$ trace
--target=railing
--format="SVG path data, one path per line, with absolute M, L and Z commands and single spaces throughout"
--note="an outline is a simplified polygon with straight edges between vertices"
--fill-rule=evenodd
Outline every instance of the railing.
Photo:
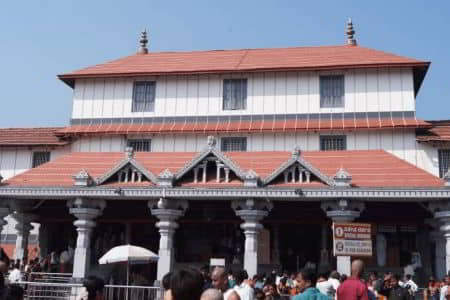
M 55 273 L 35 272 L 31 272 L 31 273 L 26 276 L 28 276 L 27 281 L 37 282 L 58 283 L 68 283 L 71 279 L 73 274 L 69 273 Z
M 81 284 L 57 283 L 31 282 L 20 282 L 19 284 L 25 289 L 25 299 L 29 299 L 54 300 L 58 299 L 71 300 L 75 300 L 77 296 L 85 290 Z M 163 298 L 163 290 L 157 287 L 139 286 L 107 285 L 106 284 L 103 294 L 105 300 L 123 300 L 127 299 L 134 300 L 158 300 Z

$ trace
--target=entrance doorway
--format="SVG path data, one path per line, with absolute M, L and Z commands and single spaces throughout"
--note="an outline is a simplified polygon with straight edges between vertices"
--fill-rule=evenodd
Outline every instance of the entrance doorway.
M 280 254 L 282 269 L 291 272 L 298 271 L 303 268 L 307 264 L 313 264 L 317 267 L 319 263 L 321 239 L 321 225 L 311 224 L 284 224 L 280 226 Z

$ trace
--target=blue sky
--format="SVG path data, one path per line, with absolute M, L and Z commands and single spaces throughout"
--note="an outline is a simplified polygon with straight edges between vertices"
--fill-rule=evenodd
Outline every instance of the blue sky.
M 69 1 L 18 1 L 1 1 L 0 12 L 0 127 L 50 126 L 67 125 L 70 117 L 72 90 L 56 78 L 56 75 L 131 54 L 137 50 L 139 31 L 146 26 L 150 32 L 150 51 L 223 49 L 323 45 L 337 45 L 345 43 L 346 22 L 349 16 L 354 20 L 357 41 L 360 45 L 425 60 L 430 60 L 432 64 L 417 98 L 417 116 L 424 119 L 450 119 L 450 1 L 302 1 L 236 0 L 145 1 L 85 0 Z

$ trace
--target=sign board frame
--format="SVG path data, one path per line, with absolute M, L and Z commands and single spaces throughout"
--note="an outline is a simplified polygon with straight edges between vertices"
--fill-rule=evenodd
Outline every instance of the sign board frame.
M 332 227 L 333 235 L 333 256 L 345 256 L 370 257 L 373 255 L 372 234 L 372 228 L 371 224 L 365 223 L 333 223 Z

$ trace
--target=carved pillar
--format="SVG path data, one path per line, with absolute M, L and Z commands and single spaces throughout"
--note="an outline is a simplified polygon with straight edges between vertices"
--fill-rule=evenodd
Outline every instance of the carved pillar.
M 327 225 L 326 223 L 321 225 L 321 246 L 320 255 L 319 268 L 319 272 L 325 271 L 329 270 L 329 252 L 327 240 L 328 238 L 328 223 Z
M 186 200 L 177 200 L 161 198 L 159 201 L 151 200 L 148 204 L 151 211 L 151 214 L 158 218 L 159 222 L 156 223 L 156 227 L 159 229 L 160 237 L 159 250 L 158 252 L 159 258 L 157 266 L 157 279 L 158 281 L 162 280 L 163 276 L 173 269 L 174 261 L 173 239 L 175 231 L 178 227 L 177 219 L 184 215 L 185 212 L 188 207 L 188 204 Z
M 246 200 L 237 200 L 232 202 L 232 207 L 238 217 L 244 220 L 240 227 L 243 229 L 245 237 L 244 264 L 244 269 L 247 271 L 250 278 L 257 274 L 258 262 L 258 236 L 263 226 L 260 222 L 264 217 L 266 217 L 273 206 L 272 203 L 267 200 L 257 200 L 250 199 Z
M 442 278 L 446 275 L 445 264 L 446 266 L 445 251 L 445 247 L 446 241 L 440 229 L 440 224 L 436 219 L 429 220 L 429 219 L 425 222 L 434 228 L 430 233 L 430 239 L 434 242 L 435 246 L 435 253 L 434 270 L 436 278 Z
M 90 265 L 91 235 L 93 229 L 96 225 L 95 219 L 102 214 L 107 202 L 103 200 L 98 200 L 82 198 L 77 198 L 77 199 L 68 201 L 67 205 L 69 208 L 69 212 L 77 218 L 73 223 L 77 231 L 77 238 L 74 256 L 73 273 L 72 277 L 79 279 L 85 278 L 88 273 Z
M 38 216 L 28 213 L 20 212 L 16 211 L 12 216 L 16 221 L 17 223 L 15 227 L 17 231 L 16 245 L 14 254 L 14 258 L 21 261 L 25 263 L 28 261 L 28 243 L 30 231 L 33 229 L 31 222 L 37 220 Z
M 361 212 L 364 210 L 365 206 L 363 202 L 344 200 L 340 200 L 336 201 L 329 201 L 322 203 L 321 207 L 326 213 L 327 217 L 331 218 L 333 222 L 338 223 L 346 223 L 354 221 L 357 218 L 359 218 Z M 350 256 L 337 256 L 337 271 L 342 274 L 351 275 L 351 261 Z
M 445 275 L 450 271 L 450 201 L 448 200 L 432 202 L 428 205 L 430 210 L 434 215 L 434 218 L 439 222 L 440 226 L 439 228 L 442 233 L 445 240 Z
M 3 226 L 7 224 L 7 222 L 5 219 L 11 212 L 11 210 L 8 203 L 6 201 L 0 203 L 0 233 L 2 232 Z

